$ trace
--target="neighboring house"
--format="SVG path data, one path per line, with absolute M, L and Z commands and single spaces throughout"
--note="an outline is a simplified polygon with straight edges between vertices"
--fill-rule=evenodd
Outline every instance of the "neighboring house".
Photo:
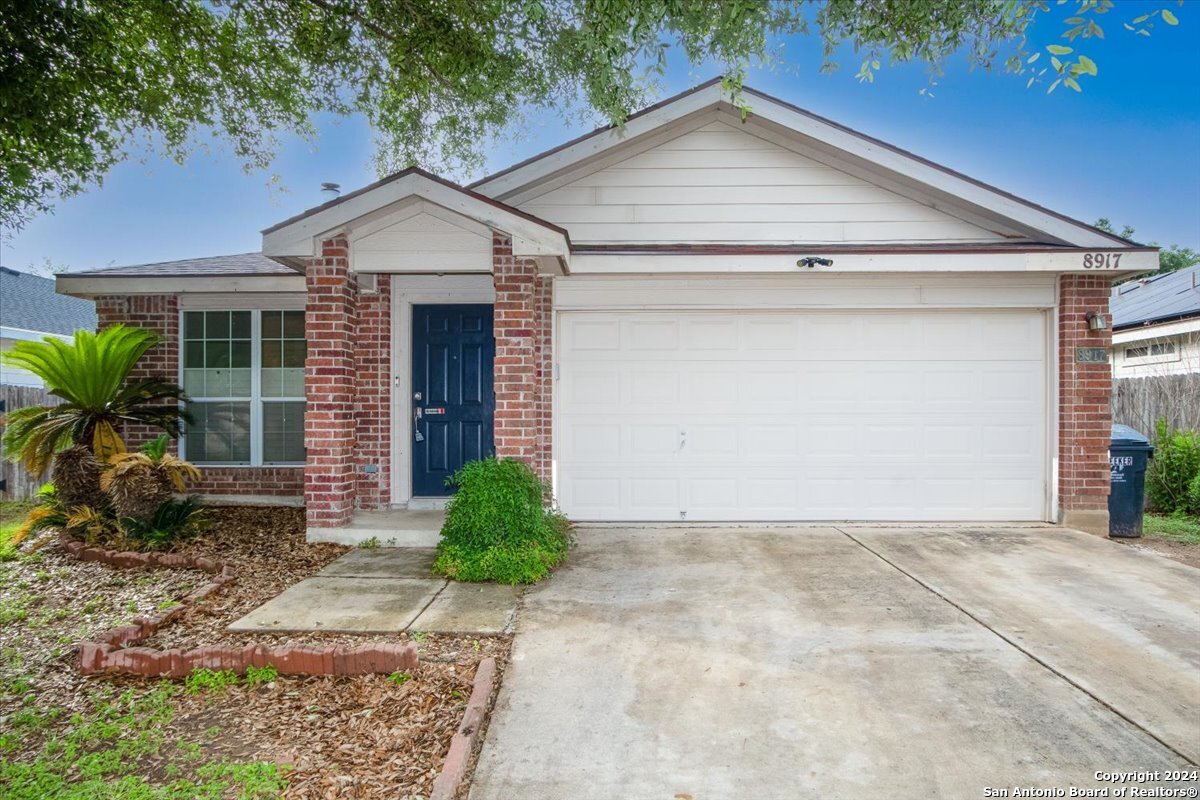
M 1113 369 L 1115 379 L 1200 373 L 1200 265 L 1186 269 L 1123 283 L 1115 287 L 1110 301 L 1113 327 Z
M 59 291 L 96 300 L 101 323 L 127 322 L 158 330 L 166 339 L 142 369 L 176 373 L 193 398 L 197 420 L 184 439 L 184 455 L 206 468 L 202 491 L 217 495 L 304 496 L 311 538 L 347 537 L 355 513 L 446 496 L 445 478 L 466 460 L 491 452 L 525 460 L 549 482 L 564 512 L 579 521 L 1006 520 L 1057 521 L 1106 533 L 1110 381 L 1108 307 L 1112 278 L 1155 268 L 1157 251 L 1097 230 L 748 88 L 748 119 L 711 82 L 465 187 L 416 169 L 401 172 L 266 229 L 261 253 L 60 275 Z
M 64 296 L 56 293 L 54 279 L 0 267 L 0 351 L 7 351 L 18 341 L 39 341 L 48 336 L 70 342 L 75 329 L 95 330 L 97 321 L 93 303 L 87 300 Z M 43 387 L 43 382 L 37 376 L 25 370 L 0 363 L 0 385 Z

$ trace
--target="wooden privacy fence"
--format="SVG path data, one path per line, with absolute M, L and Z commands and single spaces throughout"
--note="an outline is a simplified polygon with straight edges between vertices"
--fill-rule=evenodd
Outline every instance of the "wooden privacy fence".
M 0 399 L 3 403 L 4 413 L 0 413 L 0 435 L 5 429 L 4 416 L 18 408 L 39 405 L 56 405 L 62 402 L 60 398 L 49 394 L 44 388 L 22 386 L 0 385 Z M 36 495 L 43 481 L 31 476 L 20 464 L 11 462 L 5 456 L 0 463 L 0 475 L 7 490 L 0 492 L 0 499 L 29 499 Z
M 1125 378 L 1114 381 L 1113 414 L 1114 422 L 1127 425 L 1145 434 L 1153 440 L 1157 420 L 1161 417 L 1166 419 L 1170 429 L 1200 429 L 1200 373 L 1176 375 L 1160 375 L 1138 378 Z

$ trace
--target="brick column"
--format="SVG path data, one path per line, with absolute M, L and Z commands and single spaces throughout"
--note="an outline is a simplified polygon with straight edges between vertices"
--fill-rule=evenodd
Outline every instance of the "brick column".
M 493 275 L 496 292 L 494 315 L 494 334 L 496 345 L 494 388 L 496 403 L 494 439 L 496 453 L 499 458 L 519 458 L 538 470 L 538 372 L 536 360 L 537 343 L 535 333 L 537 325 L 536 290 L 538 281 L 536 264 L 530 260 L 513 258 L 510 237 L 493 231 Z
M 348 244 L 341 235 L 322 241 L 321 254 L 306 268 L 306 329 L 308 344 L 305 372 L 306 397 L 305 432 L 306 455 L 305 494 L 308 528 L 345 526 L 352 519 L 355 491 L 355 339 L 357 294 L 355 282 L 349 273 Z
M 376 291 L 370 292 L 359 290 L 356 359 L 356 387 L 355 403 L 357 422 L 357 506 L 366 509 L 386 508 L 390 504 L 391 426 L 390 404 L 391 400 L 391 275 L 375 275 Z
M 554 364 L 553 359 L 552 311 L 553 277 L 548 275 L 538 275 L 534 288 L 535 332 L 536 398 L 534 407 L 536 435 L 534 470 L 545 482 L 551 482 L 552 450 L 552 428 L 551 424 L 553 377 Z
M 1108 533 L 1107 500 L 1110 482 L 1108 451 L 1111 429 L 1112 366 L 1107 362 L 1079 362 L 1077 348 L 1102 348 L 1107 354 L 1111 344 L 1111 327 L 1101 331 L 1090 331 L 1085 317 L 1090 312 L 1108 315 L 1111 277 L 1092 274 L 1067 274 L 1060 277 L 1058 317 L 1059 365 L 1059 488 L 1060 519 L 1064 525 L 1103 535 Z

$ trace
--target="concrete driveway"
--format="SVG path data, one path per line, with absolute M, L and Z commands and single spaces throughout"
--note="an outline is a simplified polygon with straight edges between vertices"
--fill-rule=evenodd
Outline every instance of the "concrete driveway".
M 1096 780 L 1095 772 L 1171 770 L 1200 760 L 1200 570 L 1078 532 L 1051 528 L 917 529 L 826 527 L 786 529 L 582 529 L 570 565 L 528 594 L 518 621 L 514 650 L 474 778 L 471 800 L 614 800 L 727 800 L 733 798 L 982 798 L 990 788 L 1127 788 L 1135 783 Z M 1196 783 L 1166 783 L 1160 775 L 1136 784 L 1198 788 Z

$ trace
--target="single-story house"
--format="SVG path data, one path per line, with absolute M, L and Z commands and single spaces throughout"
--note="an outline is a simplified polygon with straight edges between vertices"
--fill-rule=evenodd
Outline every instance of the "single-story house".
M 1200 373 L 1200 264 L 1189 268 L 1126 282 L 1114 287 L 1110 301 L 1113 327 L 1113 370 L 1115 379 Z
M 1157 252 L 1063 216 L 750 88 L 744 92 L 752 111 L 744 118 L 714 80 L 464 187 L 418 169 L 405 170 L 265 229 L 260 253 L 60 275 L 59 291 L 96 300 L 101 324 L 125 322 L 159 330 L 165 340 L 142 368 L 179 375 L 198 417 L 183 441 L 184 456 L 207 468 L 203 490 L 215 495 L 303 496 L 312 539 L 343 537 L 358 510 L 413 506 L 448 494 L 444 479 L 466 460 L 489 453 L 526 460 L 552 487 L 559 506 L 577 521 L 790 521 L 857 520 L 1054 521 L 1106 533 L 1111 378 L 1108 303 L 1113 278 L 1154 268 Z
M 0 266 L 0 352 L 10 350 L 17 341 L 40 341 L 47 337 L 70 341 L 74 332 L 79 329 L 92 330 L 96 328 L 97 320 L 92 301 L 57 294 L 54 279 Z M 40 388 L 45 386 L 40 378 L 29 371 L 10 365 L 0 364 L 0 385 L 33 387 Z

